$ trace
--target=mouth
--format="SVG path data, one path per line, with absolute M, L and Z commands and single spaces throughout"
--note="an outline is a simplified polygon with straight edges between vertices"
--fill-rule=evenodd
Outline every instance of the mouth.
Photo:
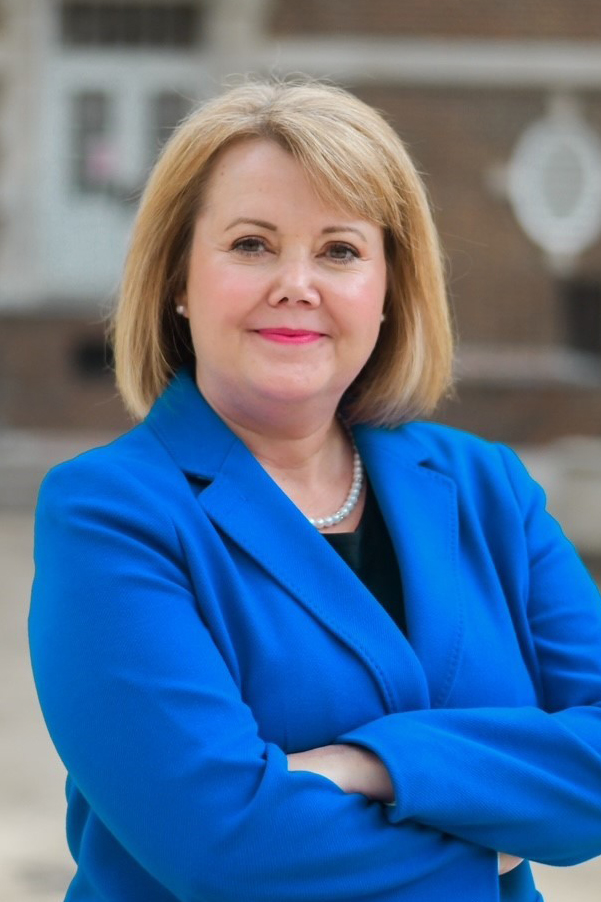
M 285 327 L 269 328 L 253 330 L 264 339 L 281 343 L 298 344 L 304 344 L 314 342 L 324 337 L 324 333 L 311 330 L 294 329 Z

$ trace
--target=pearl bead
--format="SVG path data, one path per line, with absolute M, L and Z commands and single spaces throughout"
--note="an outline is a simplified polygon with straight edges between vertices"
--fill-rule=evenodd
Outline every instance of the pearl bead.
M 307 518 L 312 525 L 319 529 L 337 524 L 347 517 L 353 511 L 356 506 L 362 490 L 363 482 L 363 466 L 356 445 L 349 430 L 349 436 L 353 449 L 353 473 L 351 486 L 348 494 L 342 506 L 334 513 L 325 517 L 314 518 L 310 517 Z

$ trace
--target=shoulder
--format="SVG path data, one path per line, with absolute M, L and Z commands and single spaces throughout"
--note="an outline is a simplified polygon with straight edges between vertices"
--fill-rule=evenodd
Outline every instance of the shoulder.
M 57 511 L 92 505 L 97 508 L 114 509 L 137 506 L 141 504 L 146 508 L 153 503 L 164 506 L 165 500 L 173 495 L 175 486 L 180 482 L 185 483 L 184 477 L 162 445 L 147 426 L 142 423 L 105 445 L 90 449 L 71 459 L 54 466 L 46 475 L 41 484 L 38 497 L 37 513 L 50 509 Z
M 444 471 L 459 473 L 467 466 L 505 467 L 507 459 L 516 458 L 515 452 L 505 445 L 490 441 L 479 436 L 453 427 L 428 421 L 414 421 L 392 429 L 363 427 L 366 432 L 366 440 L 399 453 L 404 457 L 417 463 L 429 463 Z
M 87 583 L 91 592 L 94 581 L 109 582 L 118 575 L 127 582 L 131 575 L 149 572 L 173 580 L 178 579 L 184 565 L 181 537 L 190 520 L 190 512 L 195 510 L 194 499 L 183 474 L 143 424 L 109 444 L 89 450 L 52 468 L 41 483 L 35 512 L 34 543 L 35 583 L 40 588 L 71 581 L 81 591 Z
M 413 442 L 416 447 L 420 447 L 431 456 L 443 459 L 448 457 L 455 458 L 468 457 L 473 458 L 488 457 L 492 454 L 496 454 L 497 445 L 477 435 L 450 426 L 432 422 L 414 421 L 391 431 L 397 436 L 397 440 L 405 434 Z
M 453 427 L 431 422 L 415 421 L 390 430 L 382 429 L 369 430 L 371 434 L 368 439 L 381 448 L 385 448 L 400 460 L 424 467 L 453 481 L 464 494 L 481 496 L 484 501 L 494 496 L 497 500 L 503 497 L 515 499 L 518 503 L 533 492 L 539 495 L 542 491 L 532 478 L 514 450 L 508 446 Z

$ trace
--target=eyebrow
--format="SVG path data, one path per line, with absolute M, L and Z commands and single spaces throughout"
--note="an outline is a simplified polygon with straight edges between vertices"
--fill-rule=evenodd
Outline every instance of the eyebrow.
M 241 224 L 254 225 L 275 232 L 277 231 L 277 225 L 264 220 L 242 217 L 238 217 L 227 226 L 225 232 Z M 353 226 L 345 224 L 335 225 L 326 227 L 322 230 L 322 234 L 332 234 L 342 232 L 351 232 L 355 233 L 365 242 L 367 242 L 367 238 L 361 230 Z
M 264 220 L 240 217 L 234 220 L 226 227 L 226 231 L 240 224 L 244 224 L 255 225 L 271 231 L 277 231 L 277 226 Z
M 367 238 L 362 231 L 355 227 L 347 224 L 340 225 L 336 225 L 324 228 L 321 234 L 330 234 L 340 232 L 352 232 L 358 235 L 363 241 L 367 242 Z

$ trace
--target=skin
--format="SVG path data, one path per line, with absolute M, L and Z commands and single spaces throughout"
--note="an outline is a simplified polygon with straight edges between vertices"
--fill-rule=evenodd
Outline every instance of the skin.
M 185 293 L 178 300 L 188 317 L 197 364 L 196 381 L 206 400 L 247 446 L 279 486 L 307 516 L 322 516 L 336 510 L 346 498 L 352 475 L 352 448 L 335 415 L 342 395 L 366 363 L 378 338 L 386 290 L 386 263 L 382 228 L 344 209 L 327 204 L 316 193 L 299 163 L 276 143 L 260 139 L 236 143 L 221 153 L 214 165 L 194 228 Z M 378 802 L 394 802 L 394 792 L 387 769 L 376 755 L 358 746 L 337 744 L 288 755 L 288 769 L 311 771 L 331 779 L 346 792 L 359 792 Z M 327 531 L 354 531 L 360 520 L 364 504 L 364 492 L 352 515 Z M 502 868 L 509 864 L 509 856 L 503 856 Z

